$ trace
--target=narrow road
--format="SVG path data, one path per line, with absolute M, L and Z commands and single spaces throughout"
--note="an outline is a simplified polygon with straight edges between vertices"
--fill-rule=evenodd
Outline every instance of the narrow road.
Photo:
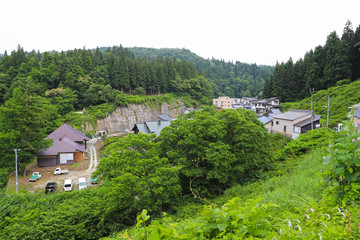
M 94 148 L 95 143 L 96 145 L 97 139 L 92 139 L 88 142 L 90 157 L 90 162 L 89 166 L 87 170 L 88 174 L 90 174 L 95 171 L 98 164 L 97 152 L 95 146 Z

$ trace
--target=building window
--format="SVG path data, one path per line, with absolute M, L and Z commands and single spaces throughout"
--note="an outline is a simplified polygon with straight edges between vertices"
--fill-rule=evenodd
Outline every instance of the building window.
M 286 126 L 284 126 L 284 132 L 286 132 Z
M 279 121 L 276 121 L 276 125 L 279 125 Z

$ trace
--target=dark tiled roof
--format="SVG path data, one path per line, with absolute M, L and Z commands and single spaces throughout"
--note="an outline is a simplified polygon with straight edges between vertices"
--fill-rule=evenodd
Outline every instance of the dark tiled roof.
M 58 140 L 58 139 L 66 137 L 72 140 L 72 141 L 79 142 L 91 140 L 86 136 L 86 134 L 66 124 L 63 124 L 63 125 L 48 135 L 48 139 Z

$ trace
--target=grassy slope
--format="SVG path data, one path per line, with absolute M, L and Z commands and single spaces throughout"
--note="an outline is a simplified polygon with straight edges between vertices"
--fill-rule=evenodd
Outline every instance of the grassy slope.
M 360 102 L 360 80 L 351 83 L 333 87 L 326 90 L 322 90 L 317 92 L 313 95 L 313 107 L 315 114 L 319 114 L 322 115 L 322 122 L 325 122 L 327 118 L 327 108 L 325 107 L 328 103 L 328 96 L 330 96 L 330 101 L 329 126 L 332 127 L 336 126 L 336 124 L 346 119 L 349 111 L 348 107 Z M 287 111 L 291 108 L 304 109 L 311 109 L 311 98 L 307 98 L 299 102 L 291 103 L 284 104 L 283 110 Z

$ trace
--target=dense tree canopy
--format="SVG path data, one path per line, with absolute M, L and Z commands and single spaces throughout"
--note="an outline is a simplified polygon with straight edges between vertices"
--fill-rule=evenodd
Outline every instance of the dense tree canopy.
M 105 181 L 103 186 L 108 188 L 108 194 L 113 200 L 114 204 L 126 205 L 130 208 L 134 208 L 138 211 L 145 208 L 151 211 L 157 210 L 161 213 L 162 206 L 169 203 L 174 196 L 178 196 L 181 190 L 177 168 L 171 166 L 167 159 L 159 157 L 159 144 L 153 141 L 155 134 L 149 135 L 140 133 L 136 135 L 131 134 L 112 143 L 106 148 L 105 156 L 100 163 L 96 174 L 100 174 Z
M 299 100 L 309 96 L 309 89 L 320 90 L 326 89 L 335 86 L 340 81 L 346 79 L 354 81 L 360 78 L 360 26 L 357 27 L 355 33 L 352 29 L 351 21 L 348 21 L 345 26 L 341 38 L 334 32 L 330 33 L 324 46 L 319 46 L 305 54 L 304 58 L 299 60 L 294 64 L 291 58 L 285 63 L 276 63 L 274 74 L 265 81 L 263 95 L 264 98 L 276 96 L 283 102 Z
M 13 149 L 21 149 L 19 156 L 20 167 L 25 168 L 28 163 L 31 162 L 40 150 L 49 146 L 50 142 L 44 139 L 49 131 L 59 126 L 59 116 L 56 107 L 50 104 L 48 100 L 40 96 L 36 95 L 36 85 L 32 82 L 30 78 L 27 78 L 22 87 L 15 88 L 11 98 L 5 102 L 4 106 L 0 106 L 0 143 L 2 151 L 0 153 L 1 159 L 0 164 L 0 168 L 12 166 L 15 165 L 13 161 L 14 157 Z
M 193 186 L 204 188 L 211 193 L 220 192 L 230 184 L 236 182 L 244 182 L 256 178 L 257 171 L 263 168 L 271 159 L 269 152 L 270 144 L 269 137 L 265 129 L 252 112 L 241 109 L 235 110 L 222 110 L 218 112 L 211 108 L 206 109 L 179 117 L 177 120 L 173 121 L 171 125 L 163 130 L 159 138 L 162 150 L 162 155 L 167 157 L 174 166 L 179 166 L 182 178 L 188 179 L 184 182 L 192 181 Z
M 203 103 L 210 103 L 213 96 L 212 86 L 204 76 L 198 72 L 192 62 L 171 58 L 163 58 L 153 59 L 137 57 L 130 51 L 120 46 L 99 50 L 77 49 L 59 53 L 55 52 L 47 52 L 41 53 L 33 51 L 28 53 L 19 45 L 17 51 L 13 51 L 10 55 L 4 55 L 0 60 L 0 105 L 10 98 L 13 89 L 28 77 L 40 86 L 38 94 L 42 96 L 50 97 L 53 101 L 58 103 L 59 98 L 67 98 L 65 107 L 60 110 L 62 114 L 73 109 L 77 109 L 113 101 L 118 93 L 140 93 L 150 95 L 165 93 L 173 93 L 186 94 L 195 98 L 202 99 Z M 200 92 L 197 82 L 202 82 Z M 66 91 L 59 89 L 67 89 Z

